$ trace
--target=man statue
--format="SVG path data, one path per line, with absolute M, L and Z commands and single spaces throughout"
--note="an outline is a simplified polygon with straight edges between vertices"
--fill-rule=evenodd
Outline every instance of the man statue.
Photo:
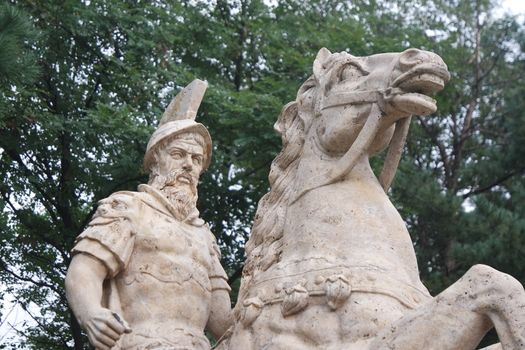
M 227 276 L 220 264 L 220 253 L 214 237 L 196 209 L 197 185 L 200 174 L 209 166 L 211 154 L 211 138 L 206 128 L 193 120 L 206 88 L 206 82 L 195 80 L 177 95 L 168 107 L 147 146 L 143 165 L 150 176 L 149 183 L 138 186 L 138 192 L 125 191 L 117 192 L 99 202 L 98 210 L 86 230 L 80 234 L 72 251 L 73 257 L 66 278 L 67 297 L 73 311 L 93 346 L 98 349 L 138 350 L 143 349 L 210 349 L 210 344 L 204 334 L 205 328 L 218 339 L 232 324 Z

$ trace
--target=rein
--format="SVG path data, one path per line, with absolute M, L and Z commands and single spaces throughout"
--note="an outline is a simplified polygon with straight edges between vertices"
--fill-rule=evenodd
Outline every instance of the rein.
M 377 103 L 382 113 L 386 112 L 384 109 L 386 102 L 387 102 L 397 95 L 404 93 L 404 91 L 398 88 L 388 88 L 386 89 L 370 90 L 351 92 L 346 91 L 334 92 L 332 93 L 322 101 L 320 111 L 328 108 L 346 105 L 353 105 L 373 103 Z
M 307 192 L 313 189 L 340 181 L 353 169 L 359 160 L 366 155 L 381 126 L 381 120 L 385 115 L 385 109 L 386 103 L 397 95 L 404 93 L 400 88 L 390 88 L 384 89 L 351 92 L 341 91 L 332 93 L 323 100 L 316 104 L 316 115 L 320 115 L 322 110 L 337 106 L 367 104 L 373 104 L 369 115 L 355 141 L 346 153 L 330 167 L 321 173 L 305 178 L 301 184 L 296 188 L 295 195 L 291 201 L 290 206 Z M 387 192 L 397 169 L 406 138 L 411 117 L 401 119 L 395 123 L 396 127 L 389 148 L 379 179 L 382 188 Z

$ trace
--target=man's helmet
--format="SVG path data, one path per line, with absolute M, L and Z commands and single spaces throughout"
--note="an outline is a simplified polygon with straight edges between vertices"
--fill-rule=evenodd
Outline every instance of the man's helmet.
M 144 169 L 149 173 L 155 150 L 165 141 L 174 136 L 189 133 L 197 133 L 201 135 L 205 141 L 204 152 L 203 171 L 209 166 L 211 159 L 212 147 L 212 143 L 210 135 L 207 129 L 204 125 L 194 121 L 199 106 L 201 102 L 208 84 L 203 81 L 196 79 L 182 90 L 177 95 L 171 102 L 164 113 L 159 123 L 159 127 L 152 135 L 148 143 L 144 159 Z

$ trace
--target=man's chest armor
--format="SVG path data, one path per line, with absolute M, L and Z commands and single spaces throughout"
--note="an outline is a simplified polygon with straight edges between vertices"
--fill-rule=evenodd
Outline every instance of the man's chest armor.
M 210 252 L 211 245 L 209 233 L 206 227 L 198 227 L 180 222 L 174 218 L 149 208 L 147 215 L 142 216 L 146 218 L 135 231 L 135 243 L 128 267 L 123 276 L 125 285 L 143 281 L 146 277 L 151 277 L 162 283 L 176 283 L 180 285 L 187 283 L 197 283 L 203 290 L 212 291 L 208 275 L 211 268 L 212 260 Z

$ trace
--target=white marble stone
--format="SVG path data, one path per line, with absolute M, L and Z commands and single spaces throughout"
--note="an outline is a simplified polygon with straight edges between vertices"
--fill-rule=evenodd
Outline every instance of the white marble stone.
M 436 111 L 436 102 L 429 95 L 442 89 L 450 77 L 446 65 L 438 55 L 416 49 L 357 58 L 345 52 L 335 54 L 321 48 L 313 65 L 313 74 L 299 89 L 296 100 L 283 108 L 275 127 L 282 137 L 283 149 L 273 162 L 270 174 L 271 191 L 260 201 L 250 239 L 246 246 L 247 258 L 235 312 L 235 324 L 216 349 L 243 350 L 275 349 L 300 350 L 318 349 L 377 350 L 474 350 L 489 329 L 495 327 L 501 342 L 490 349 L 525 350 L 525 293 L 520 283 L 510 276 L 483 265 L 474 266 L 458 281 L 436 297 L 431 296 L 420 280 L 413 244 L 402 219 L 386 194 L 396 170 L 407 133 L 411 115 L 427 115 Z M 389 147 L 383 170 L 378 178 L 371 170 L 368 158 Z
M 250 239 L 246 247 L 247 257 L 236 307 L 232 316 L 226 275 L 219 262 L 219 250 L 212 235 L 195 208 L 197 180 L 209 164 L 211 155 L 211 138 L 204 126 L 193 120 L 207 85 L 197 80 L 179 94 L 168 108 L 147 147 L 144 165 L 150 176 L 149 184 L 139 186 L 138 192 L 118 192 L 103 200 L 88 227 L 77 239 L 66 281 L 67 294 L 70 305 L 93 345 L 100 349 L 210 349 L 203 332 L 205 328 L 221 340 L 216 348 L 220 350 L 392 350 L 474 350 L 488 330 L 495 327 L 501 342 L 485 350 L 525 350 L 525 290 L 515 278 L 483 265 L 475 265 L 461 279 L 437 296 L 431 296 L 420 280 L 413 244 L 402 219 L 386 195 L 399 163 L 412 115 L 427 115 L 436 111 L 436 102 L 429 95 L 441 90 L 450 77 L 445 63 L 436 54 L 415 49 L 363 57 L 321 49 L 313 65 L 313 74 L 301 87 L 295 100 L 284 107 L 275 126 L 282 137 L 283 149 L 272 164 L 270 175 L 271 191 L 261 199 Z M 383 170 L 377 177 L 370 168 L 369 158 L 388 148 Z
M 97 211 L 86 230 L 78 237 L 72 252 L 74 256 L 67 274 L 66 287 L 68 300 L 81 326 L 85 330 L 92 345 L 99 349 L 137 350 L 142 349 L 210 349 L 210 344 L 204 334 L 205 327 L 218 339 L 232 323 L 227 276 L 220 264 L 220 253 L 214 237 L 196 209 L 198 179 L 202 171 L 209 165 L 211 154 L 211 139 L 206 128 L 193 120 L 207 85 L 197 79 L 179 93 L 166 110 L 157 129 L 148 143 L 144 164 L 151 177 L 148 184 L 140 185 L 137 192 L 125 191 L 117 192 L 99 202 Z

